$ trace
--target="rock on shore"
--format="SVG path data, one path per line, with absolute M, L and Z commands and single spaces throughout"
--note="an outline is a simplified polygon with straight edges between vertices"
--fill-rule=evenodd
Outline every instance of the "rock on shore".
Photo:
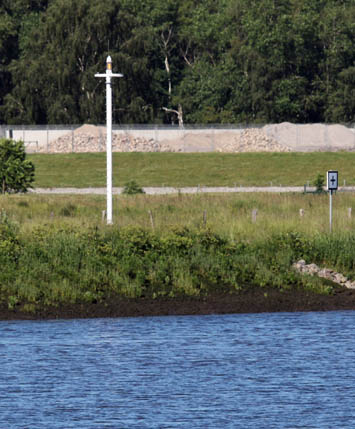
M 304 260 L 300 260 L 293 265 L 294 269 L 301 273 L 310 275 L 314 276 L 315 275 L 319 277 L 324 278 L 345 287 L 349 289 L 355 289 L 355 281 L 351 281 L 346 277 L 342 274 L 330 269 L 326 268 L 319 268 L 315 263 L 307 264 Z

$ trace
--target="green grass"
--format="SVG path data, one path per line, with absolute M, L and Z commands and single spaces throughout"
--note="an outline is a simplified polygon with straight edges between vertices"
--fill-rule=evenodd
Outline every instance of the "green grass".
M 339 170 L 339 184 L 355 185 L 355 153 L 344 152 L 330 153 L 250 153 L 234 154 L 212 153 L 187 153 L 183 154 L 169 153 L 113 153 L 113 186 L 122 186 L 130 180 L 134 180 L 141 186 L 167 186 L 182 187 L 202 185 L 207 186 L 270 186 L 271 182 L 275 186 L 302 186 L 308 182 L 313 183 L 318 174 L 326 174 L 326 170 Z M 106 185 L 106 153 L 88 153 L 86 154 L 32 154 L 27 157 L 35 164 L 36 170 L 35 187 L 102 187 Z
M 334 232 L 329 234 L 328 195 L 274 194 L 255 193 L 251 194 L 140 195 L 128 196 L 121 195 L 114 198 L 114 225 L 108 226 L 101 219 L 106 203 L 104 196 L 77 195 L 0 195 L 0 303 L 10 309 L 31 312 L 68 303 L 106 302 L 116 295 L 134 298 L 168 296 L 172 298 L 183 295 L 204 296 L 212 292 L 234 293 L 250 286 L 271 287 L 280 289 L 301 288 L 324 294 L 334 293 L 334 285 L 321 279 L 298 275 L 291 267 L 293 262 L 301 258 L 337 270 L 355 280 L 355 218 L 348 218 L 348 208 L 354 205 L 353 194 L 337 193 L 333 200 Z M 252 211 L 258 208 L 256 223 L 252 221 Z M 154 225 L 151 224 L 149 211 L 153 214 Z M 304 208 L 304 216 L 300 218 L 299 211 Z
M 276 232 L 294 230 L 310 235 L 317 233 L 327 233 L 329 229 L 329 198 L 327 194 L 322 195 L 290 193 L 270 194 L 263 193 L 241 194 L 202 194 L 148 195 L 144 194 L 131 196 L 119 195 L 113 198 L 113 208 L 114 228 L 137 226 L 146 229 L 152 228 L 149 210 L 153 216 L 155 231 L 163 231 L 172 226 L 198 228 L 205 222 L 216 233 L 229 237 L 239 236 L 251 240 L 265 238 Z M 4 210 L 9 218 L 15 222 L 24 230 L 30 230 L 44 224 L 53 224 L 59 227 L 65 223 L 78 228 L 97 227 L 104 228 L 105 224 L 102 220 L 102 211 L 106 209 L 106 197 L 98 195 L 0 195 L 0 210 Z M 334 232 L 347 232 L 355 230 L 355 201 L 352 193 L 338 193 L 333 196 L 333 214 Z M 256 224 L 252 222 L 252 209 L 258 209 Z M 352 218 L 347 217 L 350 206 L 354 212 Z M 300 217 L 300 209 L 304 210 L 304 216 Z

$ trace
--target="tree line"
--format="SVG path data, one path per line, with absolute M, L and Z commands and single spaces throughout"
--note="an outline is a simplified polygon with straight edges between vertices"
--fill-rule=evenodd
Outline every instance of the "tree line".
M 113 80 L 114 123 L 275 123 L 286 121 L 301 123 L 318 122 L 354 122 L 355 111 L 355 0 L 180 0 L 110 0 L 3 0 L 0 4 L 0 123 L 17 124 L 103 123 L 105 119 L 105 85 L 103 79 L 94 78 L 96 72 L 104 72 L 107 54 L 111 54 L 114 72 L 124 73 L 124 78 Z

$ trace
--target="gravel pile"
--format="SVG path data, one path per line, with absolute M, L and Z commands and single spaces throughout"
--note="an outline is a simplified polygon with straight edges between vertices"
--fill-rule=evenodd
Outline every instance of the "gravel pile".
M 221 140 L 217 145 L 217 151 L 222 152 L 289 152 L 292 150 L 285 144 L 281 144 L 274 138 L 267 135 L 264 129 L 250 128 L 242 131 L 231 139 L 225 139 L 221 138 Z
M 100 152 L 104 151 L 104 140 L 99 137 L 86 132 L 77 133 L 73 132 L 60 137 L 54 141 L 50 142 L 48 149 L 48 153 L 68 153 L 75 152 L 79 153 L 84 152 Z M 43 152 L 47 152 L 47 148 L 43 147 L 38 151 Z
M 106 152 L 106 129 L 103 127 L 98 127 L 91 125 L 84 125 L 73 132 L 60 137 L 54 141 L 50 142 L 48 153 L 69 153 L 74 152 L 78 153 L 89 152 Z M 134 137 L 127 135 L 120 135 L 113 133 L 112 136 L 112 152 L 161 152 L 172 151 L 168 145 L 159 143 L 152 139 L 148 139 L 140 137 Z M 38 151 L 47 152 L 47 148 L 43 147 Z
M 280 124 L 267 125 L 261 128 L 249 128 L 241 130 L 233 130 L 226 132 L 216 132 L 212 129 L 208 132 L 204 131 L 193 133 L 186 130 L 181 130 L 181 136 L 170 140 L 163 140 L 141 137 L 134 137 L 131 133 L 121 134 L 113 132 L 112 141 L 112 151 L 117 152 L 226 152 L 232 153 L 249 152 L 301 152 L 355 150 L 355 134 L 353 130 L 341 125 L 307 124 L 303 125 L 297 125 L 285 122 Z M 51 153 L 88 152 L 106 152 L 106 128 L 92 125 L 83 125 L 83 126 L 49 143 L 48 150 Z M 40 147 L 39 152 L 48 152 L 46 147 Z

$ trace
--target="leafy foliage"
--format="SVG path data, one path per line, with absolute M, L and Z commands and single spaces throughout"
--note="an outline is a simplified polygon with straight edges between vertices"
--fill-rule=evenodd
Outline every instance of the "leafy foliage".
M 324 190 L 325 180 L 324 175 L 320 174 L 318 174 L 314 182 L 314 186 L 316 187 L 316 191 L 314 191 L 318 194 L 324 193 L 325 192 Z
M 122 193 L 126 195 L 132 195 L 145 193 L 143 189 L 138 185 L 136 181 L 132 180 L 128 181 L 130 182 L 125 183 Z
M 15 226 L 2 214 L 0 218 L 0 259 L 4 265 L 0 275 L 1 292 L 0 300 L 6 300 L 10 309 L 17 307 L 25 311 L 52 305 L 81 302 L 86 303 L 104 302 L 114 295 L 120 295 L 128 298 L 194 296 L 205 296 L 213 292 L 233 293 L 251 286 L 272 287 L 283 290 L 293 288 L 305 288 L 321 293 L 331 293 L 333 288 L 318 278 L 304 278 L 291 268 L 293 262 L 301 258 L 334 267 L 354 275 L 354 237 L 319 236 L 309 239 L 296 232 L 279 234 L 259 242 L 232 242 L 208 230 L 191 230 L 187 228 L 173 228 L 160 236 L 139 228 L 100 231 L 93 229 L 78 232 L 77 228 L 44 226 L 21 235 Z
M 125 75 L 115 83 L 113 120 L 118 123 L 177 123 L 179 106 L 187 123 L 263 122 L 353 122 L 355 117 L 354 91 L 355 27 L 355 3 L 351 0 L 301 0 L 291 2 L 287 0 L 181 0 L 154 0 L 147 2 L 136 0 L 112 0 L 109 4 L 104 0 L 12 0 L 0 5 L 0 75 L 2 83 L 0 91 L 0 123 L 99 123 L 104 121 L 105 107 L 103 85 L 93 75 L 104 68 L 106 55 L 110 53 L 115 68 Z
M 33 163 L 26 159 L 26 155 L 24 145 L 21 141 L 17 142 L 10 139 L 0 139 L 0 168 L 1 194 L 10 193 L 27 192 L 28 188 L 32 187 L 32 183 L 34 180 L 34 173 L 35 169 Z

